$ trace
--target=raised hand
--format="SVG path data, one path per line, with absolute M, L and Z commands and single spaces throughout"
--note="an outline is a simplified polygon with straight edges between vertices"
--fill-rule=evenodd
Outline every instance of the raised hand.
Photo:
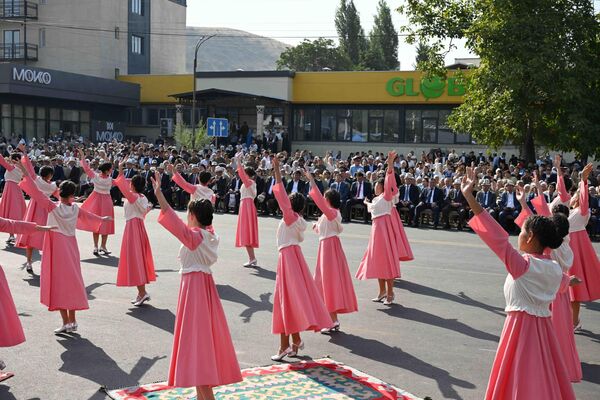
M 522 204 L 525 202 L 525 193 L 524 189 L 519 186 L 516 186 L 515 189 L 515 194 L 517 201 Z
M 160 173 L 157 171 L 155 171 L 155 173 L 153 177 L 151 177 L 152 184 L 155 194 L 159 193 L 163 193 L 161 191 L 161 180 Z
M 562 158 L 560 154 L 556 154 L 554 160 L 553 164 L 554 168 L 556 168 L 559 173 L 560 171 L 562 160 Z
M 465 176 L 463 176 L 461 183 L 461 191 L 465 197 L 473 196 L 473 191 L 476 185 L 477 181 L 477 177 L 472 167 L 467 167 Z
M 23 176 L 30 176 L 28 171 L 26 167 L 21 162 L 17 162 L 13 160 L 10 161 L 13 162 L 13 165 L 20 170 L 23 174 Z
M 388 152 L 388 157 L 386 161 L 388 166 L 388 167 L 393 168 L 395 159 L 396 159 L 397 155 L 397 153 L 396 152 L 392 150 L 393 151 Z
M 169 174 L 173 174 L 174 172 L 174 165 L 169 163 L 168 165 L 167 163 L 167 171 Z
M 582 174 L 582 181 L 586 182 L 588 179 L 590 174 L 593 169 L 593 165 L 591 162 L 584 167 Z

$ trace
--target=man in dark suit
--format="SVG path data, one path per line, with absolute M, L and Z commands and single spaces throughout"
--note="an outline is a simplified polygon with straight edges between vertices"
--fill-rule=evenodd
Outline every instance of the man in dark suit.
M 262 212 L 263 215 L 276 215 L 278 207 L 277 202 L 274 197 L 273 190 L 274 185 L 275 187 L 275 179 L 272 175 L 272 171 L 268 170 L 264 180 L 263 190 L 258 194 L 257 199 L 259 204 L 259 208 Z
M 158 200 L 157 200 L 153 189 L 152 182 L 151 178 L 154 176 L 154 172 L 150 169 L 151 165 L 150 163 L 145 163 L 142 172 L 139 174 L 143 177 L 145 181 L 145 185 L 144 194 L 150 203 L 154 205 L 158 204 Z M 156 167 L 156 165 L 153 166 Z
M 597 196 L 596 190 L 594 187 L 590 187 L 589 192 L 589 199 L 590 217 L 589 224 L 590 230 L 590 234 L 594 235 L 598 235 L 600 232 L 600 200 Z
M 189 194 L 184 190 L 180 187 L 177 184 L 172 185 L 175 196 L 175 201 L 177 208 L 181 210 L 185 210 L 189 199 Z M 183 171 L 183 166 L 179 162 L 175 167 L 177 171 L 186 182 L 190 182 L 190 177 L 187 173 Z
M 511 226 L 509 223 L 515 220 L 519 214 L 521 210 L 521 206 L 516 198 L 516 194 L 514 190 L 514 184 L 510 179 L 505 186 L 506 191 L 502 195 L 499 202 L 499 222 L 504 229 L 509 233 Z
M 234 176 L 231 180 L 228 193 L 225 197 L 225 207 L 226 213 L 232 209 L 236 215 L 239 211 L 240 199 L 240 190 L 242 183 L 241 179 L 236 171 Z
M 344 174 L 338 170 L 334 170 L 334 175 L 335 181 L 332 182 L 329 187 L 330 189 L 338 191 L 340 195 L 340 201 L 341 207 L 340 211 L 342 216 L 345 216 L 346 203 L 350 196 L 350 185 L 346 182 L 344 178 Z M 347 221 L 344 219 L 345 223 Z
M 53 173 L 52 181 L 56 182 L 57 186 L 58 184 L 59 186 L 62 181 L 66 180 L 66 178 L 63 166 L 63 158 L 59 156 L 57 156 L 57 157 L 53 159 L 52 163 L 54 170 L 54 175 Z
M 66 178 L 68 180 L 72 181 L 77 187 L 77 196 L 79 193 L 79 189 L 81 178 L 82 172 L 82 168 L 76 165 L 76 159 L 73 157 L 71 157 L 68 162 L 68 174 Z
M 112 199 L 114 205 L 118 206 L 122 206 L 123 204 L 122 200 L 123 196 L 121 192 L 117 186 L 112 186 L 110 190 L 111 199 Z M 113 168 L 112 175 L 110 176 L 114 179 L 113 180 L 118 178 L 119 173 L 118 168 Z
M 228 181 L 224 174 L 224 168 L 218 165 L 215 169 L 215 177 L 213 181 L 212 190 L 214 191 L 216 198 L 215 205 L 215 209 L 219 211 L 220 204 L 224 210 L 226 209 L 225 198 L 228 192 Z
M 399 188 L 399 202 L 397 206 L 400 211 L 403 207 L 408 209 L 407 220 L 407 224 L 410 225 L 412 224 L 412 219 L 414 215 L 414 210 L 419 201 L 420 192 L 418 187 L 414 183 L 414 179 L 412 174 L 408 173 L 405 176 L 405 184 Z
M 298 192 L 306 196 L 308 191 L 307 189 L 307 185 L 305 181 L 301 180 L 302 173 L 298 168 L 293 174 L 293 179 L 289 182 L 287 184 L 286 188 L 286 192 L 289 194 Z
M 450 229 L 450 225 L 449 216 L 450 212 L 455 211 L 458 213 L 459 220 L 458 221 L 458 231 L 462 230 L 463 226 L 465 225 L 469 210 L 468 204 L 460 189 L 461 185 L 461 179 L 456 179 L 453 184 L 453 188 L 445 199 L 445 205 L 442 211 L 442 219 L 444 223 L 444 229 Z
M 366 209 L 364 202 L 366 198 L 369 202 L 372 198 L 372 187 L 370 183 L 365 180 L 365 176 L 363 170 L 358 170 L 355 175 L 356 181 L 352 185 L 350 189 L 349 199 L 346 201 L 345 212 L 345 221 L 350 221 L 352 207 L 356 205 L 364 208 L 364 222 L 367 223 L 369 215 Z
M 496 198 L 496 194 L 490 190 L 491 186 L 491 183 L 489 179 L 484 179 L 482 182 L 482 190 L 478 192 L 476 196 L 476 200 L 492 217 L 497 218 Z
M 174 208 L 173 195 L 171 177 L 165 172 L 164 165 L 160 164 L 157 169 L 160 175 L 161 179 L 161 190 L 166 198 L 170 205 Z
M 414 214 L 414 226 L 419 228 L 420 219 L 420 215 L 424 210 L 428 209 L 432 210 L 434 222 L 434 229 L 437 229 L 439 223 L 441 207 L 444 199 L 443 190 L 437 187 L 436 181 L 433 177 L 432 179 L 424 178 L 429 181 L 428 183 L 428 187 L 421 192 L 419 204 L 415 207 Z

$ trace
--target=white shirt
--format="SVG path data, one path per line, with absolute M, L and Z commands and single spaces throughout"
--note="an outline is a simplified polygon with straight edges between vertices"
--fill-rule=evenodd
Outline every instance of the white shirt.
M 79 212 L 79 208 L 76 204 L 68 205 L 61 202 L 57 207 L 48 214 L 47 225 L 50 226 L 56 226 L 59 228 L 53 231 L 58 232 L 66 236 L 75 236 L 78 217 Z
M 576 232 L 586 230 L 586 227 L 590 218 L 589 210 L 585 216 L 581 215 L 580 208 L 570 209 L 570 213 L 568 218 L 570 226 L 569 228 L 569 232 Z M 559 196 L 556 197 L 559 198 Z
M 105 178 L 102 178 L 100 174 L 96 174 L 94 178 L 91 179 L 91 181 L 94 185 L 94 191 L 95 191 L 101 194 L 110 194 L 110 191 L 112 187 L 112 183 L 113 179 L 109 176 Z
M 203 239 L 199 246 L 195 250 L 191 250 L 183 245 L 180 248 L 178 257 L 181 263 L 180 273 L 183 274 L 194 272 L 203 272 L 209 274 L 213 273 L 210 268 L 217 260 L 217 252 L 219 243 L 219 239 L 218 235 L 209 232 L 203 229 L 200 229 Z
M 135 203 L 130 203 L 129 201 L 125 201 L 123 206 L 124 208 L 124 212 L 125 220 L 128 221 L 134 218 L 138 218 L 144 220 L 146 215 L 149 210 L 149 202 L 145 196 L 139 196 Z
M 291 193 L 297 193 L 298 191 L 298 187 L 299 181 L 293 181 L 292 190 L 291 188 Z
M 297 220 L 292 224 L 288 226 L 283 219 L 279 223 L 276 236 L 277 238 L 277 242 L 278 250 L 291 246 L 295 245 L 299 245 L 304 239 L 304 231 L 306 230 L 307 224 L 303 218 L 299 216 Z
M 35 179 L 35 183 L 39 190 L 43 193 L 48 197 L 49 197 L 54 193 L 55 193 L 58 188 L 55 182 L 47 182 L 39 176 L 38 175 Z
M 368 204 L 367 208 L 369 213 L 371 213 L 371 218 L 374 219 L 381 217 L 385 215 L 390 215 L 393 205 L 393 201 L 389 201 L 385 199 L 383 194 L 382 194 L 374 198 L 372 202 Z
M 563 272 L 567 272 L 573 264 L 574 256 L 573 252 L 570 246 L 570 238 L 568 234 L 563 240 L 563 242 L 560 247 L 551 251 L 551 255 L 552 259 L 556 261 L 561 267 Z
M 192 194 L 191 195 L 191 199 L 194 200 L 208 200 L 212 202 L 213 197 L 214 195 L 214 191 L 208 187 L 203 185 L 196 185 L 196 189 L 194 193 Z
M 5 181 L 10 181 L 15 183 L 19 183 L 21 180 L 23 176 L 23 174 L 21 170 L 15 167 L 11 170 L 6 170 L 5 173 L 4 177 Z
M 253 199 L 255 198 L 257 194 L 256 183 L 254 182 L 253 181 L 250 187 L 246 187 L 246 185 L 242 185 L 240 189 L 240 202 L 242 199 L 249 198 Z
M 507 198 L 506 207 L 509 208 L 515 208 L 514 201 L 514 192 L 512 193 L 508 193 L 507 191 Z
M 330 237 L 337 236 L 343 231 L 342 220 L 341 214 L 339 210 L 335 210 L 337 211 L 337 215 L 335 219 L 329 220 L 325 214 L 322 214 L 319 218 L 314 228 L 315 232 L 319 235 L 319 240 L 323 240 Z

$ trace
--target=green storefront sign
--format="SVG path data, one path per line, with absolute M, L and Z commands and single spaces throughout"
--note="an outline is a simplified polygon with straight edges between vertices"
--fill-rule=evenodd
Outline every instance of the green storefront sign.
M 405 78 L 396 77 L 391 79 L 387 82 L 386 89 L 389 94 L 394 97 L 405 96 L 417 96 L 421 95 L 428 100 L 438 98 L 445 94 L 450 97 L 459 97 L 464 95 L 466 90 L 464 80 L 465 78 L 449 77 L 446 81 L 438 77 L 421 79 L 420 83 L 416 83 L 414 78 Z

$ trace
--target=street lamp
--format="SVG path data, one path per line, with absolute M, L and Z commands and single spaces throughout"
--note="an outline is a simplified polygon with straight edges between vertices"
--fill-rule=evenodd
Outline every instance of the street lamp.
M 195 119 L 196 97 L 196 79 L 197 61 L 198 51 L 202 44 L 203 44 L 210 39 L 216 36 L 215 34 L 207 36 L 200 38 L 195 47 L 194 59 L 193 68 L 193 85 L 191 121 L 192 125 L 192 139 L 195 143 L 195 133 L 196 123 Z

